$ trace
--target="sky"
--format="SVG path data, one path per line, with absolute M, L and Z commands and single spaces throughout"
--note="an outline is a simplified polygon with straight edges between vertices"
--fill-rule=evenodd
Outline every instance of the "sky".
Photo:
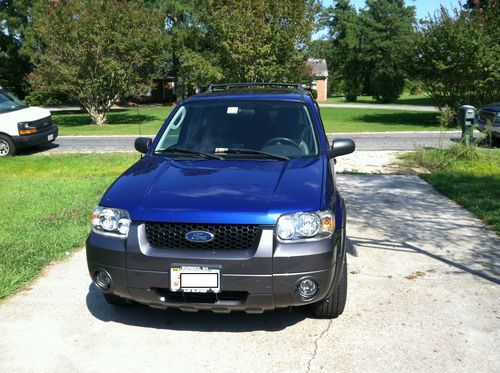
M 422 19 L 434 14 L 434 12 L 438 10 L 441 4 L 450 9 L 458 6 L 459 0 L 405 0 L 405 3 L 416 7 L 416 16 L 417 20 Z M 365 0 L 350 0 L 351 4 L 352 4 L 357 8 L 363 8 L 365 4 Z M 326 34 L 326 31 L 320 31 L 313 35 L 313 39 L 318 39 L 322 37 Z M 322 0 L 323 6 L 329 6 L 333 4 L 333 0 Z
M 416 7 L 417 19 L 426 18 L 430 12 L 431 15 L 437 10 L 438 10 L 441 4 L 450 9 L 454 6 L 458 5 L 458 0 L 407 0 L 404 2 L 408 5 L 412 5 Z M 358 8 L 362 8 L 365 4 L 365 0 L 351 0 L 351 3 Z M 333 1 L 331 0 L 322 0 L 322 3 L 326 6 L 332 5 Z

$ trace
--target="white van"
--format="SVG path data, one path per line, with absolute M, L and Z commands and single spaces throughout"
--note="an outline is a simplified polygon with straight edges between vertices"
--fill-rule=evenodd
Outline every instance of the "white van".
M 11 94 L 0 87 L 0 157 L 14 155 L 18 149 L 35 146 L 54 141 L 58 134 L 58 129 L 53 122 L 50 111 L 42 108 L 25 106 L 21 101 Z

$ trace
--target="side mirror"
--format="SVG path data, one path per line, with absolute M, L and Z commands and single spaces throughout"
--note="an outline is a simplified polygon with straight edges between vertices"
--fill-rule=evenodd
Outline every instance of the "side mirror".
M 152 139 L 151 138 L 143 137 L 138 137 L 140 138 L 136 138 L 134 145 L 135 149 L 139 152 L 143 154 L 146 154 L 148 150 L 152 143 Z
M 334 139 L 332 142 L 332 147 L 329 151 L 329 155 L 333 158 L 344 155 L 349 154 L 355 151 L 355 144 L 353 140 L 349 139 Z

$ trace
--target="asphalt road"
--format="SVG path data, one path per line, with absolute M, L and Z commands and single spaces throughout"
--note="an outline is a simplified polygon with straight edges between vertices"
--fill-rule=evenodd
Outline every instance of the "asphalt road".
M 418 177 L 377 175 L 340 175 L 338 185 L 346 200 L 348 211 L 348 298 L 345 313 L 335 320 L 314 319 L 303 309 L 271 311 L 261 315 L 197 313 L 184 313 L 174 310 L 165 311 L 136 306 L 121 309 L 108 306 L 88 277 L 84 250 L 44 271 L 45 275 L 25 290 L 0 304 L 0 372 L 211 372 L 500 372 L 500 239 L 471 214 L 437 192 Z
M 330 139 L 343 137 L 352 138 L 356 143 L 356 149 L 359 151 L 403 151 L 414 150 L 418 148 L 449 146 L 457 142 L 460 138 L 460 132 L 456 131 L 450 131 L 448 132 L 402 132 L 368 133 L 347 133 L 329 134 Z M 103 152 L 134 151 L 134 141 L 137 136 L 59 136 L 53 144 L 48 145 L 42 149 L 52 152 Z

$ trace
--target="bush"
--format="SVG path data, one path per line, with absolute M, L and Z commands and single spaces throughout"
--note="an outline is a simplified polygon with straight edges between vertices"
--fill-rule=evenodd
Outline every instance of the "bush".
M 446 128 L 450 128 L 458 126 L 457 125 L 457 111 L 451 107 L 447 106 L 441 110 L 441 111 L 439 115 L 439 121 L 441 126 Z
M 413 96 L 422 94 L 423 90 L 422 88 L 422 84 L 420 81 L 416 81 L 408 80 L 409 79 L 405 80 L 405 88 L 408 90 L 409 94 Z
M 464 160 L 468 161 L 471 160 L 475 160 L 479 158 L 479 152 L 477 147 L 469 145 L 459 144 L 447 149 L 438 149 L 420 150 L 409 156 L 408 157 L 410 164 L 416 164 L 425 168 L 430 171 L 434 171 L 444 169 L 452 162 Z
M 477 107 L 495 101 L 500 95 L 500 65 L 497 60 L 500 53 L 500 44 L 497 39 L 500 32 L 500 17 L 495 13 L 488 18 L 480 13 L 476 13 L 458 9 L 451 13 L 442 6 L 440 10 L 434 17 L 422 22 L 416 41 L 412 71 L 415 78 L 423 82 L 426 93 L 430 95 L 440 108 L 446 106 L 457 107 L 464 104 L 472 105 Z
M 24 101 L 27 105 L 40 106 L 57 106 L 66 103 L 69 99 L 67 95 L 60 93 L 56 94 L 47 92 L 45 93 L 31 93 L 25 97 Z
M 404 87 L 404 77 L 394 70 L 387 68 L 386 69 L 373 71 L 371 76 L 370 87 L 374 98 L 379 102 L 388 103 L 395 102 L 402 94 Z

